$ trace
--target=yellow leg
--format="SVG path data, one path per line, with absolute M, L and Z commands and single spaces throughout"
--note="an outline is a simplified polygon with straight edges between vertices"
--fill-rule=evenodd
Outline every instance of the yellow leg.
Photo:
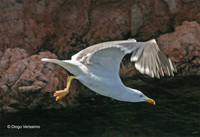
M 69 93 L 69 90 L 71 82 L 75 77 L 73 76 L 68 76 L 67 80 L 67 84 L 65 89 L 63 90 L 55 91 L 54 96 L 55 98 L 56 96 L 56 101 L 63 97 Z

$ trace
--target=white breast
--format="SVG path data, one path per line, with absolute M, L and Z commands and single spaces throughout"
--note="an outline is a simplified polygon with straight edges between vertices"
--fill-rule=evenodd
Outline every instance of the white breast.
M 86 73 L 88 74 L 78 76 L 77 79 L 83 84 L 90 89 L 97 93 L 101 95 L 106 96 L 113 98 L 114 98 L 120 94 L 121 94 L 121 92 L 120 88 L 116 88 L 119 87 L 122 83 L 120 79 L 112 79 L 108 77 L 104 77 L 98 76 L 90 73 Z

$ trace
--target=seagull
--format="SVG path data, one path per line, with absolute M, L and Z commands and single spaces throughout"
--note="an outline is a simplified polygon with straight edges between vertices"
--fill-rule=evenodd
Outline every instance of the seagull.
M 41 61 L 49 62 L 57 64 L 61 66 L 72 74 L 74 76 L 68 76 L 66 88 L 63 90 L 56 91 L 53 96 L 56 97 L 56 101 L 68 94 L 71 82 L 74 78 L 78 80 L 84 85 L 93 91 L 101 95 L 109 97 L 119 101 L 130 102 L 147 102 L 155 105 L 155 101 L 152 99 L 146 96 L 139 90 L 130 88 L 124 85 L 121 80 L 119 74 L 120 64 L 123 58 L 127 54 L 132 54 L 130 60 L 131 62 L 135 62 L 135 67 L 140 73 L 145 74 L 150 76 L 159 78 L 165 74 L 170 76 L 174 76 L 174 72 L 176 72 L 176 68 L 174 63 L 162 52 L 157 44 L 155 39 L 150 40 L 145 42 L 138 42 L 134 39 L 130 39 L 126 40 L 105 42 L 93 45 L 86 48 L 77 53 L 71 57 L 71 60 L 63 60 L 43 58 L 42 57 Z

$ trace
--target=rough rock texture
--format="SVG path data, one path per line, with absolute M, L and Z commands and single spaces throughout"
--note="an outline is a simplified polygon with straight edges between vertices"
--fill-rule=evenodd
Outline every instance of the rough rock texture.
M 77 82 L 72 82 L 69 96 L 56 103 L 53 97 L 53 92 L 59 89 L 63 89 L 66 83 L 67 72 L 59 66 L 38 61 L 43 57 L 64 59 L 68 59 L 75 53 L 90 45 L 105 41 L 134 38 L 140 41 L 145 41 L 155 37 L 163 50 L 177 65 L 179 75 L 200 74 L 199 68 L 200 58 L 199 48 L 200 30 L 199 26 L 200 20 L 200 0 L 106 0 L 29 0 L 1 0 L 0 5 L 0 110 L 13 111 L 23 108 L 35 109 L 36 108 L 58 108 L 63 106 L 74 105 L 78 104 L 76 98 L 79 94 L 77 86 L 72 86 Z M 134 69 L 134 64 L 129 62 L 129 58 L 125 58 L 120 73 L 132 76 L 140 73 Z
M 80 0 L 36 0 L 2 0 L 0 4 L 0 50 L 3 51 L 7 48 L 19 47 L 25 49 L 30 54 L 35 54 L 42 50 L 48 50 L 56 54 L 60 58 L 68 58 L 78 50 L 89 45 L 104 41 L 122 39 L 127 39 L 131 37 L 137 38 L 137 40 L 149 40 L 150 38 L 154 38 L 164 33 L 169 32 L 186 20 L 191 21 L 195 20 L 200 24 L 200 7 L 199 9 L 200 1 L 198 0 L 125 0 L 121 1 L 107 0 Z
M 62 106 L 73 105 L 77 103 L 74 98 L 75 98 L 77 94 L 73 84 L 70 90 L 70 95 L 64 99 L 58 102 L 56 102 L 53 96 L 53 92 L 56 90 L 61 89 L 65 86 L 66 82 L 67 75 L 66 71 L 57 65 L 50 63 L 41 62 L 40 59 L 43 57 L 53 58 L 57 58 L 56 55 L 49 52 L 40 52 L 39 55 L 35 55 L 29 56 L 24 49 L 14 48 L 16 49 L 9 49 L 11 48 L 5 50 L 5 53 L 1 55 L 0 62 L 0 100 L 1 98 L 0 107 L 1 111 L 5 110 L 8 111 L 13 111 L 23 108 L 33 109 L 38 108 L 58 108 Z
M 200 25 L 196 22 L 190 22 L 186 21 L 180 26 L 176 27 L 175 32 L 162 35 L 157 39 L 158 43 L 163 51 L 173 60 L 177 63 L 176 64 L 178 71 L 179 75 L 200 75 Z

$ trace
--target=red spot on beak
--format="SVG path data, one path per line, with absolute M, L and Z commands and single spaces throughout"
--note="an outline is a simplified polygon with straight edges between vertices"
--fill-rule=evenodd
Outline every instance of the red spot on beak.
M 146 100 L 145 101 L 151 104 L 155 105 L 155 101 L 153 99 L 149 98 Z

